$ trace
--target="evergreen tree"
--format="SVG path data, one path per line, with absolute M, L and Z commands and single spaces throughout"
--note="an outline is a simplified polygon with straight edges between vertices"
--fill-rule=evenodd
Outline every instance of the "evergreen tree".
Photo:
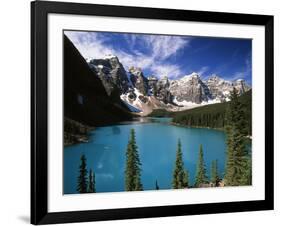
M 242 176 L 240 185 L 251 185 L 252 183 L 252 165 L 251 156 L 247 157 L 247 159 L 244 164 L 245 164 L 245 170 Z
M 246 127 L 245 114 L 243 110 L 243 105 L 239 102 L 237 89 L 236 91 L 235 87 L 231 93 L 230 100 L 228 105 L 227 112 L 227 124 L 226 128 L 227 140 L 227 152 L 226 169 L 224 179 L 225 184 L 228 186 L 237 186 L 243 184 L 243 176 L 246 172 L 247 164 L 247 158 L 248 154 L 246 149 L 245 138 L 248 132 Z
M 135 133 L 134 129 L 131 129 L 129 141 L 127 146 L 126 157 L 125 181 L 125 187 L 126 191 L 138 191 L 143 190 L 143 187 L 141 181 L 141 164 L 138 152 L 135 137 Z
M 186 125 L 192 127 L 205 127 L 218 128 L 225 129 L 226 123 L 227 125 L 226 118 L 226 110 L 228 106 L 229 102 L 224 101 L 223 103 L 219 103 L 200 107 L 182 111 L 176 112 L 171 115 L 174 123 L 182 125 Z M 252 104 L 252 94 L 251 90 L 244 93 L 238 97 L 239 101 L 243 104 L 243 111 L 245 115 L 245 128 L 249 136 L 251 134 L 252 116 L 251 112 L 252 112 L 251 108 Z M 169 113 L 164 111 L 158 110 L 157 111 L 153 111 L 152 115 L 165 116 Z M 153 113 L 156 112 L 156 114 Z
M 195 187 L 199 187 L 203 184 L 207 183 L 208 181 L 208 179 L 206 175 L 206 170 L 204 161 L 203 150 L 202 144 L 200 144 L 198 160 L 197 165 L 196 175 L 195 182 Z
M 89 174 L 89 181 L 88 192 L 90 193 L 94 193 L 96 192 L 95 187 L 95 175 L 93 171 L 91 170 L 93 169 L 90 169 Z
M 187 170 L 185 170 L 184 173 L 184 177 L 183 184 L 185 188 L 188 188 L 189 186 L 189 174 Z
M 155 185 L 155 189 L 158 190 L 159 190 L 159 186 L 157 181 L 156 179 Z
M 80 193 L 87 193 L 88 182 L 87 179 L 87 173 L 86 158 L 84 154 L 82 154 L 80 159 L 81 161 L 79 168 L 79 174 L 78 178 L 77 191 Z
M 174 189 L 177 189 L 184 188 L 184 180 L 185 174 L 184 169 L 184 165 L 182 157 L 181 143 L 179 138 L 178 142 L 178 146 L 177 148 L 176 157 L 175 166 L 173 174 L 173 180 L 172 184 Z
M 219 181 L 218 166 L 218 162 L 217 160 L 213 160 L 211 166 L 211 182 L 216 186 L 218 186 Z
M 132 146 L 130 142 L 130 140 L 127 146 L 126 157 L 126 161 L 125 178 L 125 183 L 126 191 L 133 191 L 134 189 L 134 158 L 133 153 Z

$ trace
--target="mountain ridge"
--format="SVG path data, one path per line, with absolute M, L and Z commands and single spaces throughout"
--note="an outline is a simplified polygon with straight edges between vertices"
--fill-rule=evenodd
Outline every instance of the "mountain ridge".
M 252 88 L 242 79 L 237 79 L 234 81 L 229 81 L 224 79 L 217 75 L 211 75 L 207 80 L 202 80 L 200 75 L 195 72 L 184 76 L 179 79 L 172 80 L 165 76 L 159 79 L 155 76 L 145 76 L 141 68 L 131 67 L 126 72 L 125 68 L 119 60 L 117 56 L 110 55 L 105 57 L 102 59 L 93 59 L 87 60 L 89 67 L 95 72 L 102 82 L 108 94 L 114 93 L 118 93 L 122 101 L 124 101 L 127 106 L 137 109 L 140 115 L 146 115 L 150 113 L 155 109 L 165 109 L 169 111 L 180 111 L 214 103 L 220 103 L 229 101 L 230 92 L 234 87 L 238 90 L 239 96 Z
M 119 94 L 116 89 L 109 94 L 105 88 L 101 80 L 97 76 L 89 67 L 86 61 L 73 44 L 65 35 L 64 37 L 64 113 L 64 117 L 65 117 L 83 124 L 90 126 L 100 126 L 121 121 L 130 120 L 132 116 L 127 107 L 120 99 Z

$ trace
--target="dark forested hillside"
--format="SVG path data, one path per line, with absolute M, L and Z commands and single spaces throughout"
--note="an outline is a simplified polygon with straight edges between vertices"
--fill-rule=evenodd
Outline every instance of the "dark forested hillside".
M 120 99 L 119 94 L 112 93 L 110 96 L 108 96 L 102 83 L 93 71 L 89 67 L 86 61 L 68 38 L 64 35 L 64 116 L 68 118 L 90 126 L 98 126 L 130 119 L 131 115 L 128 109 Z
M 202 127 L 219 128 L 223 128 L 226 124 L 226 120 L 225 116 L 228 103 L 226 101 L 225 103 L 221 103 L 209 105 L 204 106 L 188 110 L 177 112 L 169 112 L 165 110 L 161 109 L 156 109 L 148 116 L 153 117 L 172 117 L 174 123 L 187 126 Z M 248 133 L 251 134 L 251 130 L 252 120 L 251 116 L 252 106 L 251 108 L 252 102 L 252 92 L 250 89 L 249 91 L 240 96 L 239 99 L 242 104 L 245 115 L 246 121 L 246 125 Z
M 189 126 L 203 127 L 220 128 L 224 128 L 226 124 L 226 111 L 228 104 L 226 101 L 225 103 L 221 103 L 204 106 L 184 111 L 178 112 L 172 114 L 173 120 L 174 123 Z M 248 133 L 251 134 L 251 124 L 252 126 L 251 120 L 252 120 L 251 116 L 252 94 L 251 90 L 250 90 L 239 97 L 239 100 L 242 104 L 246 119 L 246 125 Z
M 131 119 L 132 117 L 128 109 L 120 99 L 119 93 L 113 93 L 109 96 L 106 92 L 104 87 L 101 81 L 93 71 L 89 68 L 88 64 L 68 38 L 64 35 L 64 145 L 70 145 L 79 142 L 87 142 L 88 138 L 88 133 L 93 127 L 98 126 L 105 125 Z
M 158 118 L 165 117 L 173 117 L 173 116 L 175 112 L 168 111 L 164 109 L 155 109 L 147 116 L 152 117 L 160 117 Z

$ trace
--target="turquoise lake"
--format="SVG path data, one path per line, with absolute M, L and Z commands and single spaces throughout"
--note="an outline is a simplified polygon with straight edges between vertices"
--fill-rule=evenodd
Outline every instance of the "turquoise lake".
M 160 189 L 170 189 L 171 187 L 173 170 L 175 162 L 178 138 L 181 140 L 184 163 L 185 168 L 189 171 L 190 181 L 193 185 L 196 171 L 196 164 L 198 156 L 199 144 L 203 144 L 204 157 L 207 173 L 210 176 L 211 161 L 217 159 L 219 172 L 221 177 L 223 176 L 226 154 L 225 133 L 219 130 L 199 128 L 191 128 L 175 126 L 170 124 L 171 118 L 141 118 L 137 121 L 115 125 L 95 128 L 91 133 L 89 142 L 66 147 L 64 149 L 64 194 L 70 194 L 77 193 L 76 187 L 81 154 L 86 154 L 88 171 L 91 167 L 95 173 L 96 178 L 96 192 L 111 192 L 124 191 L 125 154 L 131 128 L 135 129 L 138 149 L 142 166 L 142 181 L 144 190 L 148 190 L 155 189 L 155 182 L 157 179 Z

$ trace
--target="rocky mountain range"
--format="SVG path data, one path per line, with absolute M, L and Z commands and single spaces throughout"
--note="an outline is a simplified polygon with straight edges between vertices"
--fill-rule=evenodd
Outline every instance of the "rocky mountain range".
M 119 83 L 123 84 L 121 75 L 123 74 L 122 68 L 118 68 L 116 64 L 112 66 L 114 74 L 103 73 L 107 76 L 108 80 L 112 82 L 112 87 L 108 86 L 99 76 L 99 75 L 92 71 L 85 60 L 70 40 L 64 35 L 64 103 L 65 131 L 68 131 L 67 137 L 78 137 L 85 134 L 88 129 L 81 125 L 96 126 L 106 125 L 122 121 L 130 120 L 132 116 L 127 106 L 120 98 L 119 92 L 123 92 L 118 85 Z M 71 143 L 74 140 L 67 140 Z M 101 61 L 105 64 L 106 61 Z
M 87 60 L 88 64 L 91 69 L 98 77 L 101 81 L 106 91 L 109 96 L 118 96 L 127 106 L 131 111 L 140 113 L 144 115 L 148 114 L 154 109 L 158 109 L 160 108 L 172 111 L 178 111 L 192 108 L 208 104 L 224 102 L 229 100 L 230 92 L 235 87 L 241 95 L 252 88 L 244 82 L 243 78 L 233 81 L 227 81 L 217 75 L 212 75 L 206 80 L 202 80 L 199 74 L 194 72 L 188 75 L 186 75 L 176 80 L 172 80 L 165 76 L 159 79 L 155 76 L 145 76 L 140 68 L 132 67 L 131 66 L 127 72 L 117 56 L 109 55 L 101 59 L 93 59 Z

